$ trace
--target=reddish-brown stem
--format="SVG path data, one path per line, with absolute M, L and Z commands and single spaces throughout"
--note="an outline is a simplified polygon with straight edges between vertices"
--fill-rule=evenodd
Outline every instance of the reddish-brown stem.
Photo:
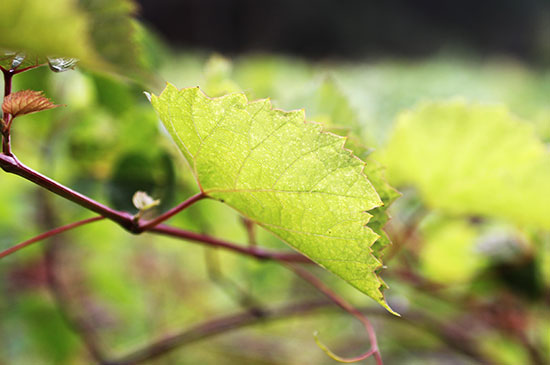
M 257 245 L 256 238 L 256 227 L 255 223 L 251 220 L 243 216 L 242 221 L 242 222 L 247 232 L 248 238 L 248 244 L 251 246 L 255 246 Z
M 133 219 L 132 215 L 128 213 L 114 210 L 90 198 L 62 185 L 24 165 L 14 156 L 8 156 L 0 153 L 0 167 L 6 171 L 20 176 L 56 194 L 76 203 L 98 214 L 119 224 L 130 232 L 137 234 L 147 231 L 185 239 L 227 249 L 261 259 L 273 259 L 286 262 L 294 262 L 311 263 L 309 259 L 302 255 L 294 253 L 286 253 L 270 252 L 254 246 L 246 247 L 204 235 L 158 224 L 205 197 L 202 193 L 197 194 L 152 221 L 148 221 L 141 225 Z
M 140 223 L 138 219 L 128 213 L 114 210 L 47 177 L 22 164 L 11 152 L 10 137 L 11 115 L 4 112 L 2 127 L 2 154 L 0 154 L 0 166 L 4 171 L 18 175 L 52 192 L 101 215 L 101 217 L 96 217 L 74 223 L 51 230 L 0 253 L 0 258 L 4 257 L 42 239 L 50 237 L 70 229 L 105 218 L 112 220 L 131 232 L 136 234 L 147 231 L 204 243 L 211 246 L 224 248 L 260 259 L 272 259 L 284 263 L 303 279 L 309 282 L 339 306 L 360 320 L 365 326 L 371 342 L 371 349 L 363 355 L 350 359 L 343 359 L 343 361 L 350 362 L 360 361 L 370 356 L 374 356 L 378 365 L 382 364 L 381 358 L 373 328 L 368 320 L 356 309 L 339 297 L 317 278 L 306 271 L 288 263 L 312 263 L 308 258 L 299 254 L 270 252 L 253 245 L 245 247 L 204 235 L 186 231 L 160 224 L 200 200 L 208 197 L 202 192 L 197 194 L 154 219 Z M 5 83 L 4 98 L 11 93 L 13 75 L 35 67 L 30 67 L 18 71 L 2 69 Z M 162 353 L 168 350 L 161 345 Z M 99 352 L 95 358 L 101 360 Z M 215 328 L 225 326 L 216 324 Z
M 212 246 L 224 248 L 261 259 L 274 259 L 285 262 L 300 262 L 307 263 L 312 262 L 303 255 L 292 253 L 279 253 L 266 251 L 253 246 L 247 248 L 215 238 L 162 225 L 159 224 L 200 200 L 206 198 L 205 193 L 198 193 L 179 205 L 152 220 L 141 223 L 130 214 L 112 209 L 43 175 L 20 162 L 9 148 L 9 128 L 3 140 L 5 146 L 4 153 L 0 153 L 0 166 L 4 171 L 18 175 L 62 197 L 117 223 L 130 232 L 136 234 L 148 231 L 204 243 Z M 11 80 L 15 71 L 2 69 L 5 81 L 5 94 L 9 95 L 11 91 Z M 9 118 L 9 114 L 3 117 Z
M 16 69 L 12 71 L 14 72 L 12 73 L 17 74 L 30 70 L 46 65 L 46 63 L 42 64 L 40 64 L 26 67 L 21 69 Z
M 88 197 L 62 185 L 55 181 L 37 172 L 21 163 L 16 157 L 12 155 L 0 154 L 0 166 L 4 171 L 15 174 L 24 178 L 54 193 L 80 205 L 87 209 L 99 214 L 119 224 L 129 231 L 133 232 L 137 226 L 131 214 L 114 210 Z
M 81 226 L 87 224 L 98 221 L 104 219 L 104 217 L 98 216 L 90 218 L 71 223 L 48 231 L 40 234 L 30 239 L 20 243 L 5 250 L 0 252 L 0 259 L 1 259 L 26 247 L 32 244 L 53 236 L 64 232 Z
M 3 113 L 2 134 L 2 149 L 3 153 L 7 155 L 11 155 L 10 135 L 11 117 L 10 113 Z M 11 70 L 6 70 L 2 68 L 2 72 L 4 77 L 4 98 L 11 94 L 12 88 L 12 80 L 15 72 Z
M 148 232 L 156 233 L 168 236 L 185 239 L 196 242 L 204 243 L 210 246 L 223 248 L 260 259 L 264 259 L 275 260 L 283 262 L 308 263 L 313 263 L 308 258 L 300 254 L 289 252 L 274 252 L 263 249 L 256 246 L 252 246 L 246 247 L 229 242 L 216 238 L 193 232 L 187 231 L 161 224 L 149 229 Z
M 289 264 L 284 265 L 287 267 L 300 277 L 312 285 L 340 307 L 358 319 L 364 325 L 369 337 L 371 348 L 365 353 L 356 357 L 350 358 L 345 358 L 334 356 L 339 362 L 357 362 L 365 359 L 371 356 L 375 358 L 377 365 L 383 365 L 382 360 L 378 346 L 375 332 L 370 322 L 362 313 L 336 294 L 318 278 L 306 270 L 297 266 Z M 325 347 L 324 351 L 329 351 Z
M 278 308 L 271 309 L 267 309 L 261 318 L 249 311 L 213 319 L 195 326 L 178 334 L 166 337 L 143 348 L 116 360 L 105 361 L 102 365 L 135 365 L 147 362 L 183 346 L 236 329 L 253 325 L 257 323 L 282 319 L 294 316 L 309 314 L 321 308 L 329 306 L 331 302 L 323 301 L 312 301 L 285 305 Z

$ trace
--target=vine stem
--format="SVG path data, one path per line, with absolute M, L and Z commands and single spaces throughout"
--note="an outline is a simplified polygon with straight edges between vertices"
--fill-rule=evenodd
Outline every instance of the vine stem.
M 3 113 L 2 124 L 2 149 L 3 153 L 7 155 L 11 155 L 10 131 L 11 123 L 11 115 L 8 113 Z M 2 71 L 4 78 L 4 98 L 11 94 L 12 88 L 12 81 L 15 74 L 14 70 L 6 70 L 2 67 Z
M 80 205 L 85 208 L 94 212 L 119 224 L 131 232 L 137 227 L 137 223 L 133 220 L 133 216 L 129 213 L 117 211 L 106 206 L 55 181 L 37 172 L 21 163 L 14 155 L 9 155 L 5 154 L 0 154 L 0 166 L 4 171 L 18 175 L 64 198 Z
M 136 234 L 147 232 L 155 233 L 202 243 L 207 245 L 226 249 L 260 259 L 267 259 L 290 262 L 312 263 L 308 258 L 300 254 L 289 252 L 274 252 L 265 250 L 255 246 L 246 247 L 220 239 L 160 224 L 195 203 L 207 197 L 203 192 L 195 195 L 151 221 L 138 222 L 131 214 L 112 209 L 49 178 L 24 165 L 13 155 L 0 154 L 0 166 L 4 171 L 18 175 L 48 190 L 104 217 L 117 223 L 130 232 Z
M 340 362 L 351 363 L 360 361 L 370 357 L 374 356 L 377 365 L 383 365 L 381 355 L 379 350 L 375 331 L 370 322 L 359 310 L 355 308 L 335 293 L 318 278 L 306 270 L 300 267 L 286 263 L 284 265 L 304 280 L 308 282 L 332 301 L 341 308 L 355 317 L 363 324 L 368 334 L 371 345 L 370 349 L 363 354 L 352 358 L 343 358 L 332 353 L 327 347 L 323 345 L 316 339 L 319 346 L 331 357 Z
M 161 224 L 149 229 L 148 232 L 156 233 L 177 238 L 181 238 L 192 241 L 206 244 L 210 246 L 222 248 L 264 260 L 275 260 L 283 262 L 306 263 L 313 263 L 310 259 L 300 254 L 289 252 L 275 252 L 266 250 L 256 246 L 250 246 L 246 247 L 222 240 L 214 237 L 183 230 L 173 227 Z
M 75 222 L 59 227 L 53 229 L 46 232 L 40 234 L 32 238 L 0 252 L 0 259 L 1 259 L 26 247 L 32 244 L 72 229 L 91 223 L 104 219 L 104 217 L 100 216 L 90 218 L 86 219 Z

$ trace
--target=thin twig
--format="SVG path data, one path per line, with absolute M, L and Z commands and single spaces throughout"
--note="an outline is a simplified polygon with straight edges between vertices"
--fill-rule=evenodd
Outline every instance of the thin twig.
M 30 239 L 20 243 L 5 250 L 0 252 L 0 259 L 1 259 L 26 247 L 32 244 L 53 236 L 64 232 L 81 226 L 87 224 L 98 221 L 103 219 L 105 217 L 97 216 L 90 218 L 86 219 L 75 222 L 59 227 L 50 230 L 40 234 Z
M 2 124 L 2 132 L 1 130 L 2 138 L 2 149 L 3 153 L 7 155 L 11 155 L 10 131 L 11 121 L 11 115 L 8 113 L 3 113 Z M 4 98 L 11 94 L 12 88 L 12 80 L 15 73 L 11 70 L 6 70 L 2 68 L 2 71 L 4 79 Z
M 133 216 L 129 213 L 117 211 L 106 206 L 51 179 L 26 166 L 22 163 L 13 155 L 0 154 L 0 166 L 4 171 L 18 175 L 66 199 L 76 203 L 83 207 L 96 213 L 119 224 L 130 231 L 137 225 L 133 220 Z
M 256 226 L 254 222 L 246 217 L 241 217 L 241 220 L 247 232 L 248 240 L 248 244 L 251 246 L 255 246 L 257 245 L 256 234 Z
M 305 256 L 297 253 L 289 252 L 275 252 L 266 250 L 256 246 L 245 247 L 240 245 L 229 242 L 213 237 L 193 232 L 183 230 L 173 227 L 161 224 L 148 230 L 148 232 L 184 239 L 208 245 L 214 247 L 223 248 L 260 259 L 265 260 L 275 260 L 283 262 L 308 263 L 312 263 L 312 261 Z
M 39 64 L 31 66 L 26 67 L 21 69 L 16 69 L 12 71 L 14 72 L 12 73 L 17 74 L 34 69 L 40 67 L 47 65 L 47 63 L 42 63 L 44 64 Z
M 317 309 L 332 305 L 329 301 L 321 301 L 317 300 L 285 305 L 278 308 L 266 310 L 263 316 L 259 317 L 248 311 L 218 318 L 202 323 L 175 335 L 168 336 L 141 349 L 127 355 L 120 359 L 104 362 L 103 365 L 136 365 L 151 360 L 189 344 L 230 331 L 266 321 L 271 321 L 310 313 Z
M 66 286 L 58 274 L 58 269 L 60 266 L 59 251 L 66 245 L 62 236 L 52 236 L 45 246 L 45 254 L 44 252 L 46 274 L 49 290 L 54 299 L 62 318 L 70 329 L 81 338 L 82 342 L 92 357 L 96 362 L 101 364 L 105 362 L 105 358 L 99 346 L 99 342 L 95 331 L 93 327 L 85 317 L 74 311 L 71 305 L 72 298 Z M 50 205 L 47 196 L 40 191 L 38 197 L 39 212 L 41 213 L 40 220 L 45 227 L 53 226 L 57 224 L 57 217 L 54 210 Z
M 137 234 L 147 231 L 170 236 L 189 240 L 227 249 L 261 259 L 273 259 L 288 262 L 294 262 L 311 263 L 309 259 L 302 255 L 294 253 L 280 253 L 267 251 L 255 246 L 245 247 L 219 239 L 196 233 L 183 230 L 160 224 L 153 226 L 148 222 L 145 223 L 145 228 L 135 221 L 131 214 L 112 209 L 49 178 L 37 172 L 21 163 L 15 156 L 9 156 L 5 154 L 0 154 L 0 167 L 7 172 L 16 174 L 56 194 L 76 203 L 117 223 L 132 233 Z M 183 209 L 204 198 L 201 194 L 197 194 L 175 208 L 161 215 L 162 219 L 167 219 Z
M 378 346 L 375 332 L 369 320 L 357 309 L 348 303 L 342 298 L 335 293 L 318 278 L 303 268 L 288 263 L 284 265 L 304 280 L 308 282 L 331 300 L 337 305 L 358 319 L 364 326 L 368 334 L 371 345 L 370 349 L 363 354 L 352 358 L 345 358 L 335 355 L 323 345 L 320 346 L 330 356 L 341 362 L 348 362 L 348 363 L 361 361 L 371 356 L 375 358 L 377 365 L 381 365 L 383 364 L 380 352 Z
M 241 287 L 239 284 L 228 277 L 222 272 L 217 250 L 207 250 L 205 253 L 205 261 L 208 277 L 216 284 L 232 299 L 244 308 L 251 312 L 251 313 L 261 317 L 263 315 L 264 309 L 260 302 L 250 293 Z

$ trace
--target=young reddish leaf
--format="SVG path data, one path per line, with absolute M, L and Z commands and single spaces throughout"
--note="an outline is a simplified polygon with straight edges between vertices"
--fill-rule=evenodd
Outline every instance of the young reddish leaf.
M 8 95 L 4 100 L 2 107 L 2 112 L 11 114 L 14 118 L 18 116 L 32 113 L 54 108 L 59 106 L 52 103 L 49 99 L 45 97 L 41 91 L 23 90 Z

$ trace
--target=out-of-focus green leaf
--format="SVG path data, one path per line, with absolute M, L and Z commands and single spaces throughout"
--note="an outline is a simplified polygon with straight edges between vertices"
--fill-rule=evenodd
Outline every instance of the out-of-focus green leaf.
M 28 58 L 26 62 L 34 61 L 42 64 L 45 56 L 79 58 L 86 66 L 102 66 L 99 55 L 91 44 L 89 20 L 85 12 L 80 9 L 74 0 L 53 0 L 49 1 L 35 0 L 3 0 L 0 15 L 0 33 L 2 37 L 0 41 L 0 48 L 37 55 Z M 6 66 L 7 59 L 1 66 Z
M 529 356 L 525 348 L 520 344 L 507 337 L 500 336 L 495 333 L 486 333 L 480 337 L 481 341 L 480 346 L 481 350 L 490 358 L 494 360 L 496 364 L 530 364 Z
M 475 228 L 463 220 L 451 220 L 440 217 L 430 217 L 429 221 L 424 222 L 421 231 L 423 238 L 423 244 L 420 253 L 420 264 L 425 276 L 434 281 L 449 285 L 449 284 L 466 283 L 483 266 L 484 258 L 476 250 L 476 240 L 478 233 Z
M 21 68 L 48 63 L 53 71 L 60 72 L 73 68 L 77 61 L 84 66 L 98 70 L 112 72 L 136 78 L 144 78 L 144 67 L 136 34 L 137 26 L 133 17 L 137 8 L 132 0 L 54 0 L 45 2 L 40 0 L 4 0 L 0 18 L 1 48 L 6 50 L 0 54 L 0 66 L 6 69 L 17 67 Z
M 232 65 L 230 61 L 223 57 L 218 55 L 215 55 L 210 58 L 207 63 L 204 70 L 205 82 L 204 88 L 206 93 L 213 96 L 221 96 L 233 92 L 237 92 L 241 91 L 240 87 L 231 79 Z
M 17 314 L 26 319 L 26 332 L 33 345 L 33 349 L 44 357 L 50 359 L 54 363 L 67 363 L 78 347 L 78 341 L 74 334 L 67 327 L 59 311 L 46 297 L 36 294 L 28 294 L 22 296 L 22 300 L 18 303 Z
M 137 36 L 137 26 L 133 17 L 137 10 L 136 4 L 131 0 L 80 0 L 79 2 L 82 8 L 86 11 L 89 20 L 91 41 L 94 47 L 104 60 L 114 67 L 117 73 L 128 76 L 135 77 L 140 77 L 144 76 L 141 55 L 141 51 Z
M 365 164 L 343 148 L 345 139 L 329 133 L 323 133 L 319 125 L 305 122 L 303 111 L 285 112 L 274 109 L 267 99 L 249 103 L 243 94 L 232 94 L 216 99 L 207 98 L 198 88 L 178 89 L 169 84 L 161 95 L 152 97 L 152 103 L 169 132 L 189 163 L 203 192 L 212 198 L 224 202 L 276 235 L 295 248 L 371 297 L 389 310 L 380 289 L 384 284 L 375 272 L 382 265 L 370 248 L 379 236 L 366 226 L 370 217 L 367 211 L 382 205 L 382 201 L 363 172 Z
M 401 115 L 386 150 L 384 159 L 388 167 L 388 178 L 393 185 L 412 185 L 418 189 L 425 200 L 432 207 L 442 209 L 452 214 L 483 215 L 502 218 L 527 226 L 550 227 L 550 195 L 547 190 L 550 185 L 550 155 L 541 141 L 536 137 L 532 125 L 517 120 L 510 115 L 506 108 L 498 106 L 467 105 L 461 102 L 428 104 Z
M 358 119 L 355 111 L 351 106 L 347 98 L 338 87 L 333 79 L 327 78 L 321 83 L 320 87 L 313 92 L 313 103 L 307 106 L 308 113 L 312 113 L 314 121 L 322 121 L 322 119 L 328 119 L 331 125 L 336 125 L 355 130 L 358 128 Z

